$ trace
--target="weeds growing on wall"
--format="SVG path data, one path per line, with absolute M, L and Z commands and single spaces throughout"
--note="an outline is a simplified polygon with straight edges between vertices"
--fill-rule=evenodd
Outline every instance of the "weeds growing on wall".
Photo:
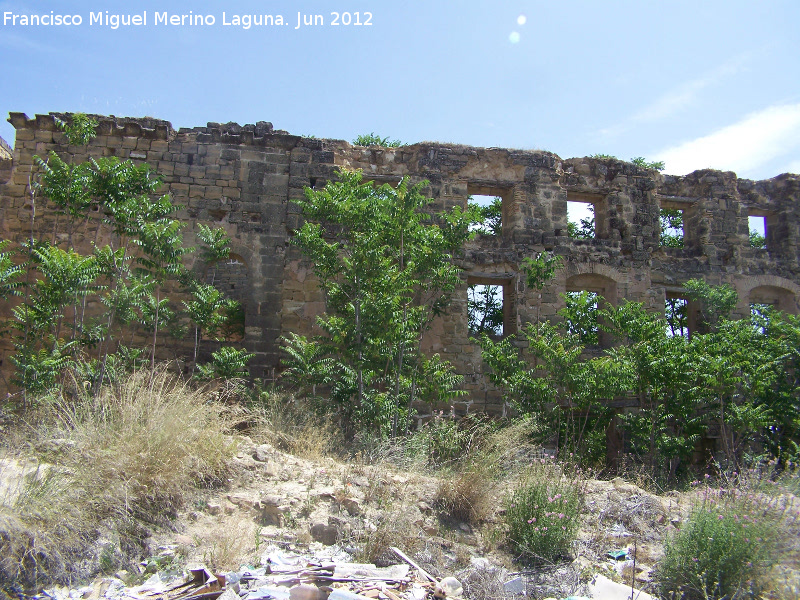
M 369 146 L 392 147 L 398 147 L 406 145 L 399 140 L 392 140 L 388 137 L 382 137 L 372 132 L 371 133 L 359 135 L 353 140 L 352 144 L 359 146 Z

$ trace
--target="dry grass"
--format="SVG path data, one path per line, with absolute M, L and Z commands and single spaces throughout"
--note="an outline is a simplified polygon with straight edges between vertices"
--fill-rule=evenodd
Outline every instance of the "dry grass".
M 221 572 L 239 569 L 244 558 L 249 557 L 254 557 L 257 549 L 256 545 L 257 525 L 251 522 L 235 522 L 229 523 L 221 522 L 205 532 L 201 539 L 197 540 L 198 546 L 204 548 L 203 555 L 203 561 L 210 568 L 216 572 Z
M 17 495 L 0 498 L 0 578 L 31 586 L 52 580 L 68 581 L 91 574 L 100 567 L 96 542 L 102 531 L 117 531 L 119 547 L 114 553 L 122 563 L 137 558 L 149 526 L 167 522 L 198 486 L 214 484 L 225 480 L 228 459 L 235 446 L 226 434 L 226 409 L 222 403 L 209 399 L 208 394 L 178 381 L 161 369 L 152 375 L 148 372 L 135 373 L 123 383 L 100 391 L 97 397 L 57 398 L 29 429 L 28 449 L 16 448 L 17 454 L 32 454 L 46 466 L 43 476 L 28 477 Z
M 461 521 L 473 524 L 477 524 L 485 520 L 487 516 L 497 508 L 494 494 L 497 488 L 497 483 L 493 480 L 491 472 L 478 465 L 474 465 L 464 470 L 455 472 L 449 477 L 442 477 L 436 496 L 436 504 L 452 518 Z
M 249 433 L 254 440 L 268 441 L 281 450 L 308 460 L 316 460 L 341 453 L 345 442 L 332 414 L 321 412 L 307 402 L 285 394 L 262 392 L 250 408 L 250 415 L 253 425 Z
M 436 504 L 451 517 L 474 525 L 483 522 L 499 508 L 497 497 L 502 486 L 517 477 L 522 470 L 531 462 L 540 449 L 529 440 L 536 426 L 530 421 L 523 418 L 511 425 L 501 428 L 482 438 L 480 443 L 470 449 L 453 471 L 440 473 L 440 482 L 436 496 Z
M 355 534 L 354 540 L 357 544 L 358 550 L 354 558 L 356 562 L 375 564 L 379 566 L 387 566 L 398 561 L 397 555 L 389 549 L 394 545 L 407 553 L 412 554 L 421 547 L 422 541 L 419 528 L 410 514 L 401 510 L 397 510 L 385 513 L 378 523 Z

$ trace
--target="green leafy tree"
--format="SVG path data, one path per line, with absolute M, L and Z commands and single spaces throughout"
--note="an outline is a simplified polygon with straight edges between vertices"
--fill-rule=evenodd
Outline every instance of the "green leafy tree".
M 295 333 L 291 333 L 283 339 L 283 348 L 289 357 L 286 362 L 288 366 L 281 375 L 284 381 L 295 387 L 299 393 L 311 396 L 312 400 L 317 399 L 317 388 L 321 386 L 328 386 L 336 382 L 336 361 L 331 357 L 325 355 L 325 349 L 323 345 Z
M 655 472 L 661 466 L 668 464 L 667 476 L 673 480 L 682 461 L 688 460 L 704 428 L 701 416 L 698 412 L 699 400 L 690 392 L 693 385 L 692 374 L 696 367 L 688 340 L 682 336 L 670 335 L 661 316 L 647 311 L 640 303 L 627 302 L 619 307 L 605 306 L 602 310 L 602 328 L 614 337 L 618 343 L 606 351 L 606 355 L 630 375 L 627 391 L 637 399 L 639 410 L 618 414 L 622 429 L 627 432 L 632 452 Z
M 689 281 L 684 286 L 702 307 L 704 327 L 689 338 L 670 329 L 664 317 L 647 311 L 640 303 L 625 303 L 618 307 L 604 305 L 597 311 L 598 298 L 590 299 L 588 294 L 575 294 L 573 304 L 561 311 L 562 327 L 547 322 L 526 325 L 515 340 L 494 341 L 485 335 L 480 340 L 483 356 L 490 369 L 489 378 L 521 412 L 535 415 L 548 426 L 560 449 L 580 449 L 583 457 L 597 454 L 610 413 L 604 408 L 610 398 L 624 396 L 636 398 L 637 410 L 618 415 L 621 428 L 626 432 L 631 451 L 656 474 L 675 480 L 682 466 L 687 465 L 699 440 L 711 427 L 720 432 L 717 459 L 723 469 L 737 470 L 748 448 L 768 447 L 770 454 L 788 462 L 798 455 L 800 412 L 798 345 L 800 334 L 798 318 L 763 308 L 755 311 L 750 319 L 731 320 L 730 316 L 738 298 L 729 286 L 712 286 L 700 281 Z M 614 345 L 587 357 L 585 347 L 600 330 L 614 338 Z
M 582 219 L 577 224 L 573 221 L 568 221 L 567 228 L 568 236 L 573 239 L 595 239 L 595 231 L 594 206 L 590 204 L 586 204 L 587 208 L 590 211 L 591 215 Z
M 226 379 L 248 377 L 247 364 L 253 358 L 254 354 L 244 349 L 238 349 L 226 346 L 212 353 L 212 359 L 211 363 L 198 365 L 199 375 L 200 379 Z
M 425 181 L 412 186 L 406 177 L 396 187 L 363 183 L 361 172 L 342 172 L 322 190 L 305 189 L 305 199 L 299 201 L 306 220 L 292 240 L 312 262 L 326 301 L 326 314 L 317 320 L 326 335 L 313 340 L 324 350 L 316 356 L 331 357 L 336 363 L 336 377 L 327 385 L 347 427 L 360 426 L 373 427 L 377 433 L 396 435 L 413 401 L 418 399 L 419 379 L 423 362 L 420 347 L 423 335 L 430 323 L 448 304 L 450 295 L 460 284 L 459 270 L 450 259 L 469 236 L 469 220 L 460 209 L 432 214 L 427 208 L 431 201 L 421 193 Z M 290 351 L 287 366 L 293 368 L 297 359 Z M 298 340 L 287 340 L 288 348 Z
M 715 328 L 721 321 L 728 320 L 738 301 L 738 293 L 729 285 L 725 284 L 718 286 L 713 286 L 699 279 L 693 279 L 686 282 L 684 286 L 689 296 L 700 303 L 701 309 L 701 330 L 707 330 Z
M 604 401 L 622 391 L 630 375 L 618 364 L 605 358 L 585 360 L 583 354 L 585 347 L 578 334 L 566 332 L 548 322 L 543 322 L 537 325 L 529 324 L 517 335 L 528 347 L 524 354 L 509 338 L 496 343 L 485 335 L 480 340 L 484 359 L 490 368 L 489 379 L 503 391 L 505 399 L 523 413 L 533 415 L 549 425 L 548 429 L 556 438 L 551 440 L 561 452 L 578 452 L 589 462 L 601 460 L 606 444 L 599 447 L 590 443 L 594 429 L 603 431 L 610 416 L 604 405 Z
M 19 295 L 22 302 L 13 309 L 15 383 L 23 389 L 23 403 L 30 392 L 40 393 L 56 383 L 62 371 L 68 368 L 88 380 L 95 392 L 107 377 L 134 365 L 143 352 L 131 346 L 140 328 L 153 332 L 149 364 L 153 367 L 159 331 L 179 335 L 187 317 L 177 314 L 167 297 L 173 293 L 196 292 L 188 307 L 197 319 L 206 319 L 202 327 L 215 332 L 224 328 L 226 321 L 236 317 L 234 307 L 197 284 L 183 266 L 184 256 L 192 250 L 183 244 L 180 222 L 170 217 L 178 208 L 168 195 L 157 195 L 161 183 L 149 167 L 111 157 L 74 164 L 51 152 L 46 159 L 34 157 L 39 168 L 30 185 L 31 216 L 29 240 L 10 251 L 6 241 L 0 249 L 0 296 Z M 57 123 L 71 145 L 87 143 L 93 136 L 97 122 L 78 114 Z M 40 199 L 57 215 L 51 233 L 42 234 L 37 228 L 36 203 Z M 218 232 L 209 231 L 205 254 L 219 252 L 223 242 Z M 107 232 L 108 243 L 102 246 L 97 244 L 102 229 Z M 86 307 L 98 304 L 106 308 L 102 313 Z M 79 250 L 76 244 L 77 236 L 85 240 Z M 67 237 L 58 235 L 66 227 Z M 204 305 L 212 300 L 213 310 Z M 90 246 L 90 253 L 80 253 Z
M 198 224 L 197 238 L 201 242 L 200 255 L 203 266 L 211 269 L 210 283 L 206 284 L 196 281 L 190 281 L 189 290 L 192 297 L 190 301 L 184 301 L 183 305 L 190 320 L 194 325 L 193 372 L 197 367 L 198 353 L 203 331 L 207 336 L 219 341 L 237 334 L 232 328 L 233 323 L 243 317 L 239 303 L 225 296 L 213 286 L 216 276 L 216 262 L 230 257 L 230 238 L 223 228 L 214 229 L 203 224 Z
M 562 295 L 566 307 L 558 312 L 564 319 L 568 333 L 576 335 L 584 345 L 599 345 L 599 337 L 598 316 L 600 297 L 597 293 L 587 291 L 569 292 Z
M 667 323 L 667 335 L 671 337 L 677 336 L 684 337 L 689 337 L 688 322 L 688 302 L 682 298 L 667 298 L 665 301 L 665 316 Z
M 201 247 L 200 256 L 205 265 L 209 265 L 212 267 L 211 282 L 212 286 L 216 277 L 216 263 L 221 260 L 226 259 L 230 257 L 230 239 L 225 230 L 221 228 L 213 229 L 203 224 L 198 224 L 198 231 L 197 236 L 202 245 Z
M 223 339 L 223 328 L 228 319 L 228 313 L 237 303 L 224 295 L 212 285 L 197 283 L 190 288 L 191 299 L 182 303 L 194 327 L 193 371 L 197 367 L 198 352 L 201 336 L 204 331 L 207 336 L 219 341 Z
M 541 292 L 546 285 L 554 279 L 556 273 L 563 265 L 563 260 L 561 256 L 546 252 L 542 252 L 533 257 L 524 257 L 521 267 L 525 275 L 526 286 L 531 289 L 537 291 L 537 309 L 535 323 L 539 323 L 541 311 Z
M 154 281 L 155 293 L 152 315 L 152 325 L 153 337 L 151 359 L 151 368 L 155 368 L 155 358 L 160 320 L 160 312 L 166 305 L 167 299 L 162 303 L 161 294 L 165 283 L 171 277 L 175 277 L 183 272 L 182 257 L 192 250 L 183 246 L 181 230 L 185 225 L 176 220 L 160 220 L 155 222 L 143 224 L 138 238 L 132 241 L 142 248 L 142 254 L 135 259 L 140 266 L 137 271 L 140 276 L 150 277 Z
M 97 121 L 93 118 L 83 113 L 72 113 L 69 118 L 69 123 L 57 117 L 54 119 L 56 126 L 66 135 L 69 144 L 79 146 L 85 145 L 95 137 L 96 133 Z
M 549 426 L 559 450 L 581 451 L 589 462 L 601 459 L 604 449 L 597 445 L 597 432 L 604 430 L 610 415 L 602 402 L 624 389 L 629 374 L 613 362 L 605 359 L 586 361 L 583 356 L 586 344 L 581 338 L 580 329 L 597 329 L 591 326 L 578 327 L 579 318 L 570 316 L 572 311 L 566 310 L 566 324 L 573 318 L 575 331 L 566 331 L 548 322 L 540 322 L 538 313 L 536 323 L 529 323 L 518 333 L 516 342 L 511 337 L 496 342 L 485 335 L 480 338 L 483 358 L 490 368 L 489 379 L 503 391 L 504 399 L 523 413 L 533 415 Z M 523 267 L 528 287 L 540 291 L 553 279 L 562 264 L 560 256 L 544 253 L 524 260 Z

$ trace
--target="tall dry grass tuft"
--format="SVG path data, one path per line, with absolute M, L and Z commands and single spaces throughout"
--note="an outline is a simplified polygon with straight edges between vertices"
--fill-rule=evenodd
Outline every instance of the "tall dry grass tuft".
M 138 372 L 113 387 L 103 388 L 95 398 L 85 394 L 69 398 L 58 396 L 29 428 L 29 446 L 42 466 L 36 475 L 27 475 L 17 493 L 0 497 L 0 579 L 15 580 L 28 587 L 48 581 L 66 581 L 90 575 L 100 567 L 94 545 L 102 531 L 117 531 L 119 563 L 138 558 L 148 527 L 167 522 L 198 487 L 224 482 L 235 445 L 226 434 L 228 424 L 225 405 L 204 390 L 196 389 L 168 374 L 164 368 L 152 372 Z
M 498 494 L 504 482 L 514 478 L 529 464 L 540 450 L 531 440 L 536 430 L 535 422 L 522 418 L 509 425 L 490 431 L 484 431 L 477 442 L 471 444 L 453 465 L 452 470 L 440 473 L 440 481 L 436 496 L 436 503 L 449 517 L 475 525 L 487 519 L 499 507 Z
M 344 438 L 333 414 L 305 399 L 301 399 L 282 393 L 261 391 L 250 404 L 248 416 L 252 422 L 249 433 L 254 439 L 267 441 L 281 450 L 309 460 L 342 454 L 345 447 Z
M 235 570 L 239 568 L 243 557 L 256 558 L 258 529 L 255 523 L 249 522 L 234 522 L 230 523 L 221 521 L 204 533 L 197 541 L 199 547 L 203 548 L 203 562 L 216 572 Z
M 387 511 L 381 517 L 373 527 L 368 527 L 354 534 L 352 541 L 356 542 L 358 549 L 354 557 L 357 562 L 387 566 L 397 562 L 397 556 L 389 549 L 394 546 L 398 547 L 405 552 L 412 554 L 420 548 L 422 541 L 420 529 L 410 514 L 400 509 Z
M 473 465 L 463 470 L 457 471 L 441 479 L 436 494 L 436 505 L 449 516 L 454 519 L 472 524 L 477 524 L 483 521 L 497 506 L 495 495 L 497 485 L 492 476 L 491 472 L 479 465 Z

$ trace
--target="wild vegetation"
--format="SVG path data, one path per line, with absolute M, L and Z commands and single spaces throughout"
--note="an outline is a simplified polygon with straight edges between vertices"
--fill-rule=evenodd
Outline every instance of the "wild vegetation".
M 203 345 L 241 336 L 241 310 L 214 287 L 214 263 L 229 256 L 229 242 L 222 231 L 199 226 L 200 251 L 186 247 L 170 196 L 157 196 L 158 180 L 148 168 L 108 157 L 74 165 L 53 154 L 41 159 L 30 187 L 31 233 L 25 243 L 0 242 L 0 296 L 15 303 L 6 329 L 13 338 L 16 393 L 7 404 L 0 467 L 22 472 L 14 488 L 0 485 L 0 580 L 29 588 L 131 566 L 147 553 L 145 538 L 209 493 L 229 486 L 239 446 L 269 440 L 271 448 L 315 461 L 329 454 L 346 463 L 341 485 L 331 496 L 340 510 L 350 499 L 350 472 L 377 464 L 433 480 L 419 519 L 368 480 L 361 500 L 379 514 L 374 523 L 349 530 L 360 560 L 377 560 L 391 544 L 422 552 L 421 529 L 454 539 L 468 531 L 482 552 L 503 552 L 510 566 L 552 570 L 609 541 L 602 531 L 587 535 L 587 513 L 600 528 L 606 518 L 644 538 L 655 525 L 671 526 L 661 500 L 643 501 L 628 512 L 594 508 L 589 497 L 604 486 L 644 497 L 643 490 L 619 480 L 600 482 L 592 477 L 634 472 L 651 490 L 680 489 L 693 506 L 669 533 L 659 533 L 663 549 L 649 578 L 661 598 L 743 598 L 774 591 L 767 579 L 778 561 L 795 569 L 798 558 L 795 466 L 800 455 L 800 320 L 762 305 L 736 319 L 737 294 L 730 288 L 689 280 L 685 291 L 701 308 L 697 329 L 688 337 L 686 305 L 673 301 L 663 317 L 634 302 L 614 306 L 592 291 L 568 293 L 556 320 L 535 319 L 514 336 L 502 336 L 502 309 L 491 285 L 474 292 L 469 302 L 470 328 L 481 348 L 491 379 L 519 415 L 504 422 L 441 413 L 414 431 L 414 405 L 446 406 L 464 393 L 462 379 L 442 356 L 422 353 L 421 339 L 463 280 L 453 258 L 472 235 L 500 235 L 502 202 L 468 210 L 434 211 L 424 183 L 375 186 L 356 172 L 343 172 L 321 190 L 307 189 L 299 203 L 304 220 L 293 241 L 312 264 L 326 302 L 318 337 L 286 336 L 282 392 L 247 389 L 235 378 L 245 373 L 248 352 L 221 346 L 205 363 Z M 562 266 L 560 257 L 542 252 L 521 264 L 528 289 L 543 291 Z M 159 365 L 157 351 L 172 335 L 192 340 L 192 361 L 182 370 Z M 78 114 L 62 128 L 71 144 L 87 142 L 95 124 Z M 284 514 L 288 525 L 303 523 L 315 510 L 310 497 Z M 45 202 L 57 215 L 45 240 L 35 208 Z M 501 592 L 466 579 L 468 597 L 498 597 Z M 608 452 L 608 433 L 624 435 L 624 452 Z M 614 412 L 609 399 L 630 399 L 636 411 Z M 207 555 L 214 564 L 227 564 L 222 543 Z M 100 229 L 108 235 L 95 237 L 91 254 L 81 254 L 82 243 Z M 709 434 L 718 441 L 712 452 L 698 453 Z M 572 231 L 577 237 L 595 227 L 588 221 Z M 675 230 L 680 211 L 661 230 Z
M 95 395 L 81 385 L 51 392 L 25 413 L 25 421 L 5 430 L 5 439 L 0 454 L 0 476 L 13 478 L 20 465 L 35 465 L 13 486 L 0 486 L 0 582 L 16 583 L 29 588 L 49 582 L 79 580 L 97 569 L 126 565 L 141 559 L 148 533 L 154 525 L 166 525 L 196 494 L 198 488 L 225 483 L 236 444 L 227 435 L 233 412 L 224 402 L 224 395 L 213 394 L 176 379 L 160 366 L 154 372 L 143 370 L 101 388 Z M 95 564 L 87 570 L 86 561 L 94 558 Z
M 399 147 L 406 145 L 399 140 L 392 140 L 388 137 L 382 137 L 372 132 L 370 133 L 357 136 L 352 142 L 354 145 L 361 146 Z
M 229 254 L 229 243 L 223 231 L 199 225 L 197 236 L 202 245 L 194 272 L 186 268 L 185 259 L 196 250 L 183 243 L 184 224 L 173 216 L 179 208 L 168 195 L 158 195 L 160 182 L 148 165 L 107 157 L 74 164 L 53 153 L 35 159 L 40 171 L 31 177 L 29 187 L 30 235 L 19 245 L 3 240 L 0 258 L 0 295 L 3 299 L 18 298 L 13 308 L 13 318 L 6 324 L 16 349 L 10 358 L 16 369 L 11 383 L 21 390 L 14 400 L 24 403 L 51 389 L 66 370 L 95 390 L 145 362 L 155 368 L 158 347 L 170 338 L 182 338 L 190 330 L 195 344 L 191 372 L 204 377 L 241 374 L 248 356 L 246 351 L 223 347 L 208 365 L 200 365 L 198 351 L 202 338 L 221 340 L 237 336 L 243 325 L 238 305 L 203 280 L 204 270 Z M 94 136 L 95 121 L 76 113 L 70 123 L 58 121 L 70 145 L 85 144 Z M 42 205 L 47 207 L 51 221 L 39 223 Z M 107 244 L 98 244 L 102 231 L 109 235 Z M 90 247 L 90 253 L 79 252 L 79 247 Z M 44 233 L 51 225 L 53 234 Z
M 306 198 L 299 201 L 305 221 L 293 240 L 312 262 L 326 301 L 327 313 L 316 321 L 326 334 L 311 340 L 293 333 L 286 341 L 286 380 L 313 392 L 325 387 L 328 399 L 335 405 L 350 436 L 359 431 L 370 435 L 395 437 L 410 430 L 410 406 L 416 401 L 440 403 L 462 394 L 459 381 L 448 362 L 435 355 L 428 358 L 421 353 L 422 338 L 434 317 L 441 313 L 460 281 L 458 268 L 449 260 L 469 236 L 469 219 L 459 208 L 434 215 L 424 210 L 430 202 L 421 192 L 426 182 L 411 185 L 406 177 L 395 187 L 386 184 L 376 189 L 370 182 L 363 183 L 361 172 L 339 172 L 339 179 L 320 190 L 306 189 Z

